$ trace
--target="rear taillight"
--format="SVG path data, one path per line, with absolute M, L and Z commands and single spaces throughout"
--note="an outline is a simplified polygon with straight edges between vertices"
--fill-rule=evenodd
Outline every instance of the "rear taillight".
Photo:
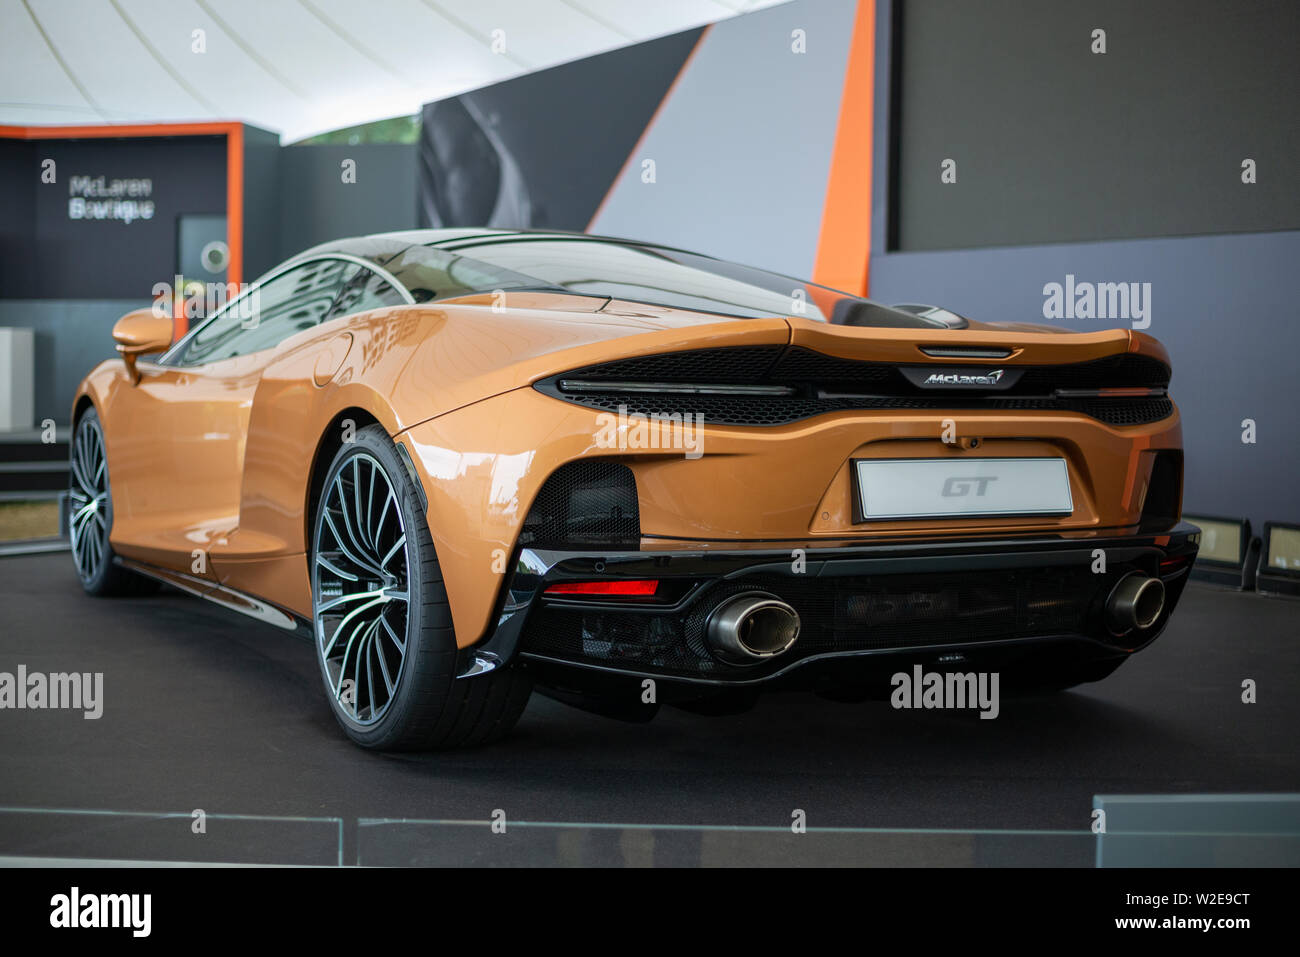
M 659 585 L 658 580 L 607 580 L 595 581 L 560 582 L 550 585 L 545 589 L 544 594 L 550 596 L 626 598 L 654 598 Z

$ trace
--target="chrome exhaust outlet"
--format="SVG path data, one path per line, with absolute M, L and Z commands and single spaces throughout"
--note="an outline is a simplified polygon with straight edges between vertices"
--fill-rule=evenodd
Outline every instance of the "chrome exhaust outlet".
M 799 614 L 788 604 L 768 593 L 752 592 L 732 597 L 716 607 L 710 615 L 706 627 L 706 642 L 720 657 L 733 663 L 750 664 L 782 654 L 794 644 L 800 631 Z
M 1161 581 L 1139 572 L 1130 572 L 1116 584 L 1106 602 L 1106 623 L 1115 634 L 1122 634 L 1135 629 L 1146 629 L 1154 624 L 1164 609 L 1165 589 Z

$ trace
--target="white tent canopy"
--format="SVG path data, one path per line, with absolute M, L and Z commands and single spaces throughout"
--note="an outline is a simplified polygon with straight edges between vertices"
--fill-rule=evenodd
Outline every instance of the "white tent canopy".
M 4 12 L 0 40 L 0 124 L 33 125 L 238 120 L 281 133 L 285 143 L 330 130 L 417 112 L 421 104 L 540 69 L 768 6 L 783 0 L 0 0 Z

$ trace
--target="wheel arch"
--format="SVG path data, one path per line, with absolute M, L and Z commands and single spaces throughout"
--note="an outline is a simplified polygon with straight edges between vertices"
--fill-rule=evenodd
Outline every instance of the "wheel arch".
M 119 360 L 107 359 L 95 366 L 79 383 L 73 398 L 69 423 L 70 430 L 74 430 L 78 422 L 89 408 L 96 409 L 103 420 L 112 401 L 118 390 L 123 384 L 129 385 L 124 364 Z
M 81 392 L 74 401 L 72 413 L 69 425 L 70 432 L 75 433 L 76 428 L 80 420 L 85 414 L 87 410 L 96 407 L 94 402 L 88 392 Z
M 330 420 L 320 434 L 309 470 L 307 493 L 303 515 L 304 525 L 303 531 L 306 550 L 309 555 L 313 546 L 315 514 L 323 491 L 326 475 L 338 451 L 345 443 L 345 426 L 349 419 L 353 422 L 353 431 L 375 424 L 383 424 L 371 411 L 359 406 L 349 406 L 336 413 Z

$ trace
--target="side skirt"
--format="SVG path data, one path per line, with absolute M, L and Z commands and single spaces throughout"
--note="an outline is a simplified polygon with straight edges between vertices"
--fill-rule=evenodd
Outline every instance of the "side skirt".
M 219 606 L 269 624 L 309 642 L 314 641 L 312 625 L 310 621 L 270 603 L 210 580 L 116 556 L 115 562 L 125 568 L 211 602 Z

